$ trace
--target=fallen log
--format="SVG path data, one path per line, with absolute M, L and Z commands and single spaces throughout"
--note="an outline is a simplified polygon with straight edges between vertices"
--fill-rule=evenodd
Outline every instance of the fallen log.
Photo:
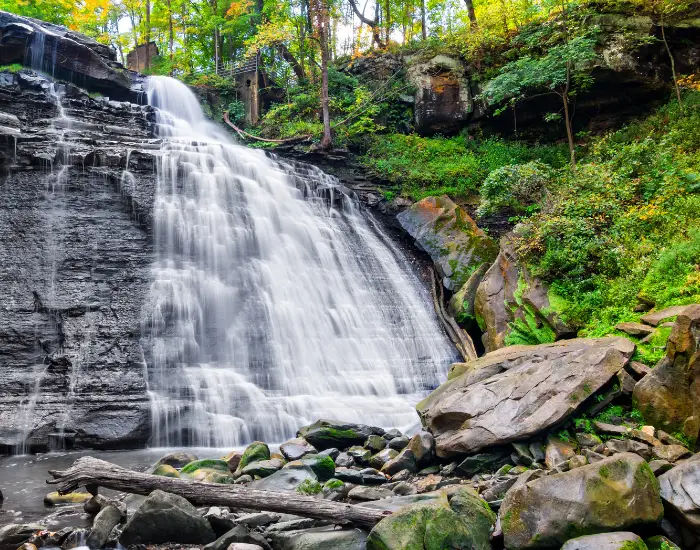
M 143 495 L 147 495 L 157 489 L 184 497 L 194 505 L 214 505 L 293 514 L 311 518 L 329 520 L 339 524 L 351 524 L 370 529 L 390 512 L 361 506 L 322 500 L 296 493 L 258 490 L 237 485 L 221 484 L 165 477 L 133 471 L 105 461 L 91 457 L 83 457 L 76 460 L 71 467 L 63 471 L 52 470 L 48 473 L 55 479 L 47 480 L 48 484 L 57 485 L 59 493 L 68 493 L 83 485 L 95 495 L 98 487 Z
M 223 118 L 226 123 L 235 130 L 242 139 L 250 139 L 268 143 L 281 144 L 286 144 L 300 142 L 311 138 L 311 134 L 284 139 L 268 139 L 253 135 L 241 129 L 232 122 L 231 122 L 227 110 L 223 114 Z

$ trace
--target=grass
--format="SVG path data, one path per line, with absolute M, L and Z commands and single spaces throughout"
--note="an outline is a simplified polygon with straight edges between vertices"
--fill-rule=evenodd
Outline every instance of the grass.
M 416 135 L 390 134 L 374 136 L 361 161 L 374 177 L 396 184 L 399 192 L 416 200 L 433 195 L 447 194 L 458 197 L 474 196 L 486 178 L 492 171 L 507 165 L 524 163 L 535 160 L 541 160 L 553 166 L 560 166 L 565 163 L 566 153 L 562 147 L 555 145 L 541 146 L 492 138 L 480 141 L 471 140 L 463 136 L 449 138 L 441 137 L 423 137 Z
M 21 64 L 15 63 L 7 65 L 0 65 L 0 72 L 7 72 L 16 73 L 23 69 L 24 68 Z

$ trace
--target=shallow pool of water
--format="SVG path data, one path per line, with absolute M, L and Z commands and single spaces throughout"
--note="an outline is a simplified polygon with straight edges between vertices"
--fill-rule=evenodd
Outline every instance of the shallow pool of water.
M 183 449 L 154 448 L 150 449 L 119 451 L 101 451 L 89 450 L 0 457 L 0 489 L 5 497 L 0 509 L 0 526 L 10 523 L 23 523 L 40 521 L 53 530 L 66 526 L 89 526 L 90 517 L 83 513 L 82 504 L 74 505 L 46 506 L 43 502 L 44 495 L 56 489 L 45 481 L 50 478 L 48 470 L 65 470 L 78 458 L 84 456 L 93 456 L 138 471 L 145 471 L 161 457 L 171 452 Z M 231 449 L 193 448 L 185 449 L 201 458 L 212 458 L 224 456 Z M 115 493 L 100 488 L 101 493 L 106 494 Z

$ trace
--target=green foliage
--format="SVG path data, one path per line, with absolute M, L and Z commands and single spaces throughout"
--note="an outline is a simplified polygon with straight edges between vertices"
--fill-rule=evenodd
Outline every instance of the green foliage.
M 228 104 L 228 111 L 230 120 L 234 123 L 238 123 L 244 119 L 246 114 L 245 105 L 242 101 L 238 100 L 234 100 Z
M 531 213 L 541 199 L 544 191 L 551 178 L 551 168 L 538 161 L 534 161 L 519 165 L 507 165 L 490 172 L 480 189 L 481 201 L 476 213 L 481 217 L 504 211 L 520 214 Z
M 652 367 L 658 363 L 665 355 L 665 349 L 668 338 L 671 332 L 671 327 L 660 327 L 655 330 L 650 339 L 646 342 L 637 342 L 637 347 L 633 359 L 644 363 Z
M 585 417 L 574 418 L 574 425 L 579 431 L 583 431 L 591 434 L 596 433 L 592 422 L 589 418 Z
M 323 487 L 318 481 L 314 480 L 306 479 L 297 487 L 297 492 L 306 495 L 314 495 L 318 494 L 322 491 Z
M 496 139 L 473 141 L 461 136 L 450 138 L 437 137 L 429 138 L 413 135 L 392 134 L 374 137 L 368 149 L 361 162 L 377 177 L 401 186 L 401 192 L 417 200 L 426 196 L 445 193 L 460 196 L 474 195 L 491 171 L 506 165 L 525 163 L 537 159 L 559 167 L 566 162 L 564 150 L 558 146 L 534 146 L 518 142 L 508 142 Z
M 0 72 L 7 72 L 16 73 L 23 69 L 23 67 L 21 64 L 13 63 L 14 64 L 5 65 L 1 65 L 0 68 Z
M 639 320 L 640 314 L 633 312 L 639 293 L 655 303 L 657 308 L 700 301 L 700 277 L 697 270 L 699 239 L 697 213 L 700 209 L 700 196 L 697 182 L 700 177 L 700 137 L 695 129 L 700 125 L 700 93 L 688 92 L 684 98 L 684 112 L 673 101 L 649 117 L 591 143 L 589 154 L 575 171 L 561 169 L 541 212 L 537 212 L 518 228 L 519 251 L 533 274 L 551 285 L 551 290 L 565 300 L 564 314 L 575 325 L 582 327 L 581 336 L 600 336 L 611 333 L 618 322 Z

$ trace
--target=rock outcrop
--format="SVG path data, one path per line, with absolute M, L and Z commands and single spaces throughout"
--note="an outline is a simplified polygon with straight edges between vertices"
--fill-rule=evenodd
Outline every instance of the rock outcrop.
M 492 352 L 474 361 L 453 365 L 449 380 L 433 392 L 417 406 L 422 422 L 435 435 L 437 456 L 446 457 L 462 453 L 473 453 L 488 447 L 526 439 L 561 422 L 604 385 L 628 362 L 634 350 L 634 345 L 625 338 L 610 337 L 599 339 L 577 339 L 536 346 L 512 346 Z
M 152 136 L 153 109 L 90 96 L 72 85 L 58 84 L 32 71 L 24 70 L 17 73 L 0 72 L 0 173 L 3 209 L 0 213 L 0 240 L 4 266 L 0 278 L 4 298 L 0 314 L 0 394 L 0 451 L 26 443 L 25 449 L 39 449 L 51 446 L 116 447 L 143 445 L 149 434 L 149 415 L 141 339 L 141 309 L 150 286 L 152 253 L 151 215 L 155 185 L 153 150 L 160 146 Z
M 460 59 L 440 54 L 428 60 L 413 58 L 408 59 L 407 79 L 416 90 L 414 98 L 414 121 L 416 131 L 422 135 L 443 134 L 453 134 L 458 132 L 471 117 L 474 107 L 474 103 L 466 68 Z
M 44 72 L 58 78 L 103 94 L 117 100 L 137 102 L 142 89 L 141 76 L 126 69 L 117 62 L 114 50 L 83 35 L 69 30 L 61 26 L 34 19 L 0 11 L 0 65 L 16 63 L 23 64 L 28 61 L 32 69 Z
M 674 467 L 659 477 L 660 492 L 667 509 L 691 531 L 700 538 L 700 452 L 685 462 Z
M 522 344 L 537 344 L 550 342 L 575 334 L 575 330 L 564 321 L 559 310 L 562 300 L 557 296 L 543 283 L 530 275 L 526 267 L 519 262 L 510 240 L 507 236 L 501 239 L 500 251 L 495 261 L 484 275 L 476 291 L 474 305 L 474 313 L 479 326 L 484 332 L 482 340 L 487 351 L 492 351 L 507 345 Z
M 635 385 L 633 397 L 646 420 L 658 428 L 670 433 L 679 432 L 685 435 L 692 444 L 698 440 L 700 429 L 700 305 L 693 305 L 682 310 L 675 323 L 667 343 L 666 354 L 651 372 Z
M 424 198 L 399 214 L 397 218 L 402 227 L 415 239 L 416 245 L 431 256 L 446 289 L 455 291 L 459 290 L 467 281 L 472 273 L 485 263 L 490 264 L 497 255 L 497 244 L 482 231 L 463 209 L 446 196 Z
M 540 478 L 513 489 L 506 494 L 499 512 L 506 547 L 512 550 L 535 548 L 555 548 L 572 538 L 591 533 L 610 531 L 623 531 L 633 527 L 658 524 L 663 516 L 663 510 L 658 483 L 646 462 L 636 454 L 624 453 L 572 471 Z

